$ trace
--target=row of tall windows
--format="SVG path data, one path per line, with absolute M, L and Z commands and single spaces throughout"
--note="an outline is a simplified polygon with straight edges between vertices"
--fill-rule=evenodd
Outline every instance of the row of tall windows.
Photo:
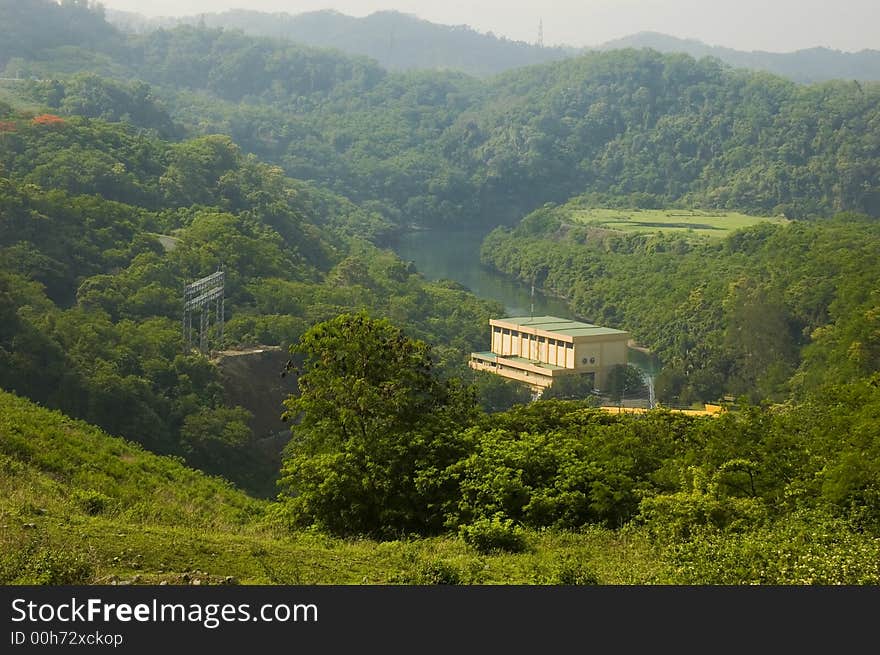
M 573 343 L 532 334 L 524 333 L 506 328 L 493 327 L 493 337 L 492 348 L 497 354 L 523 357 L 527 359 L 542 361 L 548 363 L 563 365 L 569 357 L 568 353 L 562 355 L 556 348 L 565 349 L 561 352 L 573 351 Z

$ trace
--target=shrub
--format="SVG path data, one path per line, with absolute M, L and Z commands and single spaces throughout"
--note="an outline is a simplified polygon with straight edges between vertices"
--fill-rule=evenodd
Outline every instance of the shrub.
M 639 519 L 645 523 L 653 536 L 662 541 L 687 540 L 692 534 L 699 533 L 707 528 L 729 532 L 735 532 L 759 526 L 766 520 L 769 511 L 761 499 L 725 497 L 699 490 L 693 490 L 647 497 L 641 501 Z
M 551 575 L 550 584 L 561 585 L 599 585 L 599 580 L 596 574 L 587 563 L 578 559 L 570 558 L 564 558 Z
M 415 569 L 398 574 L 392 578 L 392 582 L 400 584 L 425 585 L 456 585 L 463 584 L 463 577 L 459 568 L 448 561 L 439 559 L 421 562 Z
M 479 552 L 485 554 L 495 551 L 503 551 L 515 553 L 526 551 L 527 545 L 524 530 L 510 519 L 504 518 L 502 514 L 497 514 L 491 518 L 481 518 L 468 525 L 460 526 L 460 534 L 464 541 Z
M 73 498 L 77 505 L 81 507 L 83 511 L 90 515 L 96 515 L 104 513 L 114 500 L 103 493 L 91 490 L 75 490 L 73 494 Z

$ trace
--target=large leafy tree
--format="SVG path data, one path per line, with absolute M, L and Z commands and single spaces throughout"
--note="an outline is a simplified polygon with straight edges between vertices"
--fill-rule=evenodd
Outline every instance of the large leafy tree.
M 299 394 L 286 400 L 286 417 L 298 419 L 282 470 L 281 486 L 289 501 L 287 506 L 294 525 L 314 525 L 340 535 L 362 534 L 385 538 L 411 533 L 440 532 L 457 483 L 445 473 L 467 448 L 455 435 L 471 421 L 474 403 L 470 393 L 440 380 L 434 371 L 428 344 L 407 337 L 389 322 L 360 314 L 344 314 L 310 328 L 290 350 L 304 360 L 298 380 Z

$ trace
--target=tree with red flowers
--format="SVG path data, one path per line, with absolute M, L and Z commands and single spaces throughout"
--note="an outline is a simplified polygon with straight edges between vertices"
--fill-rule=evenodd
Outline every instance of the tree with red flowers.
M 65 120 L 60 117 L 56 115 L 50 114 L 43 114 L 36 116 L 32 120 L 33 125 L 49 125 L 47 126 L 61 125 L 65 123 Z

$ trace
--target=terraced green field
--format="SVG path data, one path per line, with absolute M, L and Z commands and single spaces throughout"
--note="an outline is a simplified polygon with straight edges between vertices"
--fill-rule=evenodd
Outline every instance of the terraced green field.
M 736 212 L 709 211 L 680 209 L 649 210 L 645 209 L 628 209 L 590 208 L 588 209 L 573 209 L 569 215 L 569 220 L 574 223 L 594 225 L 601 228 L 628 232 L 682 232 L 711 237 L 723 237 L 733 231 L 763 222 L 785 223 L 787 219 L 779 217 L 752 216 Z

